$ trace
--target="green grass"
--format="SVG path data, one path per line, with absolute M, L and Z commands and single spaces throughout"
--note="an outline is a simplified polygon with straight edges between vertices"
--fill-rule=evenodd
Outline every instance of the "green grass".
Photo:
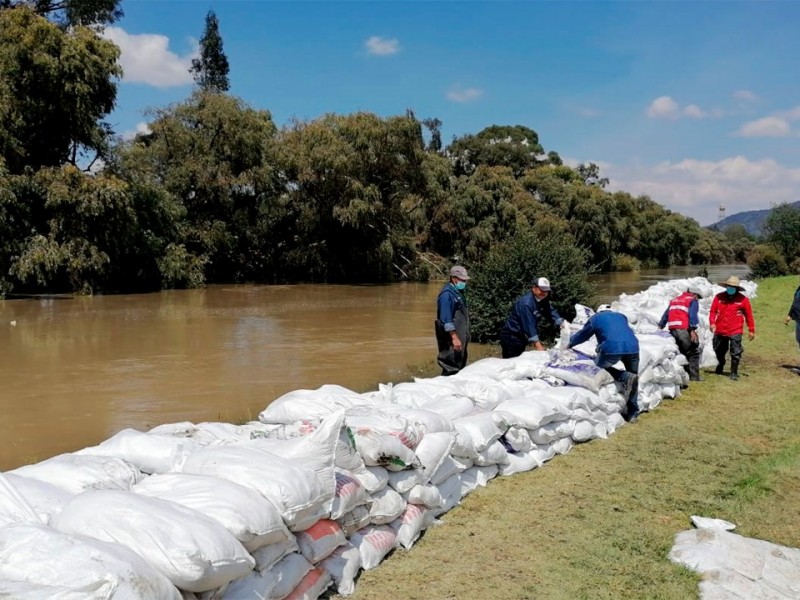
M 741 534 L 800 548 L 800 377 L 780 365 L 797 365 L 800 357 L 792 327 L 781 324 L 798 281 L 793 276 L 762 281 L 754 305 L 758 336 L 746 344 L 739 382 L 710 374 L 679 397 L 642 416 L 638 424 L 621 429 L 610 438 L 576 446 L 569 455 L 556 457 L 542 468 L 507 478 L 498 478 L 466 498 L 460 506 L 443 516 L 444 526 L 431 528 L 410 552 L 396 552 L 375 570 L 362 574 L 352 599 L 367 599 L 627 599 L 684 599 L 698 597 L 698 575 L 667 560 L 676 532 L 692 527 L 688 518 L 694 514 L 733 521 Z

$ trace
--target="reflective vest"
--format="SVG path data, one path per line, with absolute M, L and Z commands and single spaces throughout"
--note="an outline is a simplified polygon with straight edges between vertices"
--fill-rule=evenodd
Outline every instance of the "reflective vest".
M 691 304 L 695 299 L 694 295 L 688 292 L 684 292 L 672 300 L 669 305 L 668 312 L 668 320 L 667 325 L 669 330 L 678 329 L 689 329 L 689 308 Z

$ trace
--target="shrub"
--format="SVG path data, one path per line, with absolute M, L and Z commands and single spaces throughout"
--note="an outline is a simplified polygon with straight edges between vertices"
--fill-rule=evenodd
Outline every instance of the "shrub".
M 786 261 L 776 247 L 766 244 L 762 244 L 753 247 L 748 257 L 747 263 L 751 270 L 753 278 L 761 278 L 774 277 L 789 274 L 789 268 Z
M 615 254 L 613 260 L 613 270 L 620 272 L 628 272 L 639 271 L 641 268 L 641 262 L 634 257 L 626 254 Z
M 526 231 L 517 234 L 508 241 L 493 248 L 484 263 L 475 268 L 467 293 L 467 297 L 471 318 L 471 337 L 475 342 L 497 342 L 502 327 L 515 300 L 529 289 L 532 278 L 541 276 L 547 277 L 553 286 L 552 303 L 566 319 L 574 318 L 574 303 L 592 303 L 595 289 L 587 280 L 587 253 L 576 246 L 570 237 L 557 232 L 536 232 Z M 545 339 L 552 339 L 556 330 L 549 322 L 543 325 L 541 333 Z

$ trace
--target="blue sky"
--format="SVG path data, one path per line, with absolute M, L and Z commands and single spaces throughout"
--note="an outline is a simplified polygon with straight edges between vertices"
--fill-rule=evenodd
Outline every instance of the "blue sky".
M 349 113 L 363 109 L 386 117 L 413 109 L 419 118 L 439 117 L 445 142 L 493 124 L 524 125 L 536 130 L 546 151 L 555 150 L 570 164 L 595 161 L 612 181 L 611 188 L 645 195 L 706 225 L 716 221 L 720 203 L 731 214 L 800 199 L 800 2 L 460 2 L 398 1 L 326 2 L 250 0 L 124 0 L 125 16 L 104 34 L 121 46 L 124 76 L 119 89 L 117 108 L 109 119 L 118 133 L 127 135 L 146 126 L 145 109 L 183 100 L 191 93 L 193 83 L 187 69 L 210 9 L 216 12 L 230 65 L 231 93 L 272 114 L 279 127 L 293 118 L 312 119 L 329 112 Z

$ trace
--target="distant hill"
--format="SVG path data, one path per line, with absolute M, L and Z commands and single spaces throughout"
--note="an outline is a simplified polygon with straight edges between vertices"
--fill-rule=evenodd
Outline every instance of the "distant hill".
M 762 209 L 764 210 L 745 211 L 733 214 L 709 226 L 709 229 L 713 229 L 721 231 L 732 225 L 739 224 L 743 225 L 750 235 L 761 235 L 761 230 L 766 218 L 772 209 Z M 791 206 L 800 209 L 800 201 L 791 203 Z

